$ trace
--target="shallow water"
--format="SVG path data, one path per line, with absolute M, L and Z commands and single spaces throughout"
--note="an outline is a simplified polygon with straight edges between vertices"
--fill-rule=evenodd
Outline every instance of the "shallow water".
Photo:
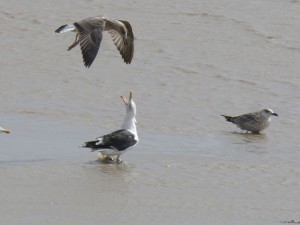
M 300 182 L 299 147 L 300 81 L 299 74 L 300 48 L 299 35 L 300 1 L 240 1 L 236 0 L 220 1 L 113 1 L 5 1 L 1 0 L 0 5 L 1 43 L 0 82 L 1 126 L 13 131 L 11 135 L 0 134 L 0 200 L 0 224 L 123 224 L 280 224 L 284 221 L 300 221 Z M 60 25 L 95 15 L 101 15 L 128 20 L 132 24 L 135 37 L 135 54 L 131 65 L 124 65 L 108 34 L 104 34 L 99 53 L 90 69 L 84 68 L 79 47 L 68 52 L 67 48 L 74 40 L 74 34 L 57 35 L 53 32 Z M 125 110 L 119 95 L 126 95 L 132 90 L 138 110 L 137 118 L 140 143 L 121 158 L 128 162 L 124 165 L 104 164 L 96 160 L 96 154 L 80 148 L 82 142 L 119 128 Z M 222 118 L 220 114 L 236 115 L 261 109 L 269 107 L 279 114 L 279 118 L 273 118 L 271 126 L 260 135 L 245 134 Z

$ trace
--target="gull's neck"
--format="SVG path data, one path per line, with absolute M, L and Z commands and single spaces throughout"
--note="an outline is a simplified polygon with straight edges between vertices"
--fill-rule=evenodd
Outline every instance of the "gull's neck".
M 132 133 L 136 135 L 137 137 L 137 131 L 135 123 L 136 121 L 135 117 L 132 117 L 127 114 L 126 115 L 123 121 L 122 128 L 123 129 L 127 130 Z
M 271 121 L 271 115 L 267 114 L 263 112 L 260 114 L 263 119 L 264 117 L 264 120 L 269 121 Z

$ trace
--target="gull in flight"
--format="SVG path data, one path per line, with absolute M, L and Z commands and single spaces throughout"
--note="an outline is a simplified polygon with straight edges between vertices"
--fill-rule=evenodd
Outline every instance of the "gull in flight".
M 130 64 L 132 60 L 134 52 L 134 37 L 133 33 L 132 28 L 129 22 L 122 20 L 111 19 L 100 16 L 95 17 L 90 17 L 74 23 L 60 26 L 55 32 L 58 33 L 63 33 L 72 31 L 76 33 L 76 37 L 74 43 L 68 47 L 68 51 L 75 47 L 78 44 L 80 44 L 84 64 L 86 67 L 90 67 L 97 55 L 102 39 L 103 31 L 108 31 L 114 43 L 121 55 L 123 59 L 126 64 Z

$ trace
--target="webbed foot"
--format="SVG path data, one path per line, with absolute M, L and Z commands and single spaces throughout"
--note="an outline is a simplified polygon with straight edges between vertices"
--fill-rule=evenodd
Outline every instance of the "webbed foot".
M 110 163 L 114 161 L 114 159 L 112 157 L 108 156 L 104 156 L 103 161 Z

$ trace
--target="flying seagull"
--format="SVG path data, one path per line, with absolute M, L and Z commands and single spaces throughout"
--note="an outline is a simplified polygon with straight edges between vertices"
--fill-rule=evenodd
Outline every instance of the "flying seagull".
M 110 34 L 113 41 L 120 53 L 123 59 L 126 64 L 130 64 L 132 60 L 134 52 L 134 37 L 133 33 L 132 28 L 129 22 L 122 20 L 118 20 L 106 18 L 107 17 L 98 16 L 96 17 L 90 17 L 74 23 L 60 26 L 55 32 L 58 33 L 63 33 L 71 31 L 76 32 L 76 36 L 75 41 L 70 47 L 69 45 L 68 51 L 75 47 L 79 43 L 81 48 L 84 64 L 86 67 L 90 67 L 97 55 L 102 39 L 103 31 L 108 31 Z
M 0 128 L 0 132 L 3 133 L 10 133 L 10 131 L 5 129 L 1 127 Z
M 227 121 L 236 124 L 240 129 L 245 130 L 246 130 L 246 132 L 258 133 L 263 130 L 267 128 L 269 125 L 271 120 L 271 116 L 278 116 L 278 114 L 274 113 L 273 110 L 269 109 L 262 109 L 262 110 L 255 112 L 232 117 L 233 116 L 222 115 L 220 116 L 224 116 Z
M 124 103 L 126 108 L 126 112 L 121 129 L 118 130 L 106 135 L 99 137 L 92 141 L 85 142 L 85 143 L 82 147 L 90 148 L 92 152 L 93 151 L 100 151 L 104 155 L 106 160 L 110 161 L 112 160 L 111 156 L 117 156 L 116 160 L 118 164 L 123 162 L 119 159 L 120 155 L 124 153 L 131 147 L 135 146 L 139 141 L 136 127 L 135 122 L 136 124 L 135 114 L 136 116 L 136 106 L 132 98 L 132 92 L 130 92 L 128 102 L 122 95 L 121 98 Z

